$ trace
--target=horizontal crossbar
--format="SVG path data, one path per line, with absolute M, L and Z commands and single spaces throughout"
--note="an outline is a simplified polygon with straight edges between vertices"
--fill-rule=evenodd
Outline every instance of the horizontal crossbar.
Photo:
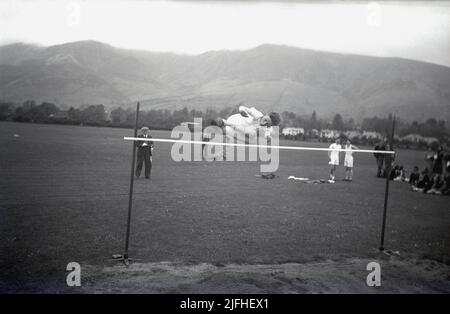
M 164 142 L 172 143 L 195 144 L 200 145 L 207 144 L 205 145 L 227 146 L 244 147 L 277 149 L 294 150 L 319 151 L 333 151 L 361 153 L 368 153 L 391 154 L 395 154 L 395 151 L 370 150 L 358 149 L 359 150 L 347 149 L 341 149 L 319 148 L 310 147 L 294 146 L 277 146 L 267 145 L 247 144 L 233 143 L 229 143 L 206 141 L 196 141 L 180 140 L 172 139 L 150 138 L 124 137 L 124 140 L 141 141 Z

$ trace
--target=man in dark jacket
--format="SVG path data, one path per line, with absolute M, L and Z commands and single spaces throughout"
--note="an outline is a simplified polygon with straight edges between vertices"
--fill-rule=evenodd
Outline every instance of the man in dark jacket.
M 437 150 L 434 156 L 433 160 L 433 164 L 432 173 L 435 174 L 441 175 L 443 172 L 445 168 L 444 163 L 445 154 L 444 153 L 443 147 L 444 146 L 440 145 Z
M 383 166 L 385 159 L 385 154 L 379 153 L 374 153 L 374 157 L 376 158 L 377 168 L 377 177 L 383 177 L 384 172 L 383 167 Z M 374 150 L 386 151 L 387 149 L 387 139 L 385 136 L 381 142 L 375 145 Z
M 137 162 L 135 174 L 139 179 L 143 165 L 145 161 L 145 178 L 150 179 L 152 164 L 152 153 L 154 145 L 152 141 L 136 141 L 137 151 Z M 141 134 L 138 135 L 139 138 L 153 138 L 148 134 L 149 128 L 144 126 L 141 130 Z

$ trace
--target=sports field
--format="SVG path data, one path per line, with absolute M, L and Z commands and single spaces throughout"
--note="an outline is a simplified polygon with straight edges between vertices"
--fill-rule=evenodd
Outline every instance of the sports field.
M 173 162 L 170 155 L 171 144 L 157 143 L 154 151 L 152 180 L 136 180 L 132 222 L 130 256 L 138 260 L 133 273 L 126 273 L 124 267 L 111 259 L 112 253 L 123 253 L 131 162 L 131 142 L 122 140 L 124 136 L 132 136 L 132 130 L 107 128 L 28 124 L 0 122 L 0 291 L 71 292 L 65 281 L 67 264 L 75 260 L 86 270 L 84 284 L 80 291 L 197 292 L 189 282 L 181 288 L 174 283 L 169 290 L 144 290 L 146 264 L 155 272 L 155 265 L 179 265 L 192 268 L 188 273 L 201 271 L 196 265 L 229 271 L 229 267 L 252 267 L 253 271 L 259 267 L 278 265 L 302 265 L 303 269 L 316 269 L 317 274 L 322 273 L 321 262 L 328 271 L 350 264 L 349 276 L 361 275 L 361 289 L 365 289 L 366 264 L 370 260 L 397 263 L 389 265 L 395 275 L 383 274 L 384 278 L 397 278 L 384 284 L 394 293 L 396 280 L 401 281 L 403 267 L 419 267 L 420 278 L 410 280 L 412 291 L 450 292 L 450 223 L 449 198 L 411 192 L 407 183 L 391 182 L 385 248 L 399 252 L 394 261 L 377 251 L 381 225 L 385 180 L 376 178 L 375 160 L 372 154 L 356 154 L 354 182 L 338 181 L 334 184 L 307 184 L 286 179 L 291 175 L 313 179 L 328 178 L 327 152 L 281 151 L 278 177 L 272 180 L 258 179 L 259 164 L 255 162 Z M 265 290 L 253 282 L 241 283 L 235 274 L 233 287 L 219 292 L 285 292 L 274 288 L 284 284 L 281 280 Z M 423 151 L 398 150 L 397 161 L 409 170 L 415 165 L 423 168 Z M 344 292 L 353 279 L 344 277 L 329 291 Z M 280 145 L 292 145 L 325 147 L 327 144 L 280 141 Z M 170 138 L 170 132 L 150 131 L 153 137 Z M 294 286 L 290 292 L 327 292 L 327 289 L 296 291 Z M 214 292 L 218 285 L 210 284 L 207 291 Z M 338 171 L 337 179 L 344 177 L 342 166 Z M 116 279 L 119 272 L 124 276 Z

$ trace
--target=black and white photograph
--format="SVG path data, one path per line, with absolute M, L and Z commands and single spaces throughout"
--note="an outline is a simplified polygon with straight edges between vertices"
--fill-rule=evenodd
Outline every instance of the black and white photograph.
M 352 294 L 450 294 L 450 1 L 418 1 L 156 0 L 1 0 L 0 5 L 0 294 L 139 294 L 178 295 L 171 308 L 182 310 L 221 311 L 276 309 L 269 295 Z

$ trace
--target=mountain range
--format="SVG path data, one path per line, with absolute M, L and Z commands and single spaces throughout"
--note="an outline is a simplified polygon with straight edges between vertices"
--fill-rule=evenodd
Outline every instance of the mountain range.
M 324 52 L 277 45 L 262 45 L 249 50 L 235 51 L 212 51 L 197 55 L 188 55 L 121 49 L 97 41 L 80 41 L 47 47 L 18 43 L 0 47 L 0 101 L 22 102 L 26 100 L 47 101 L 76 107 L 85 104 L 103 104 L 109 108 L 120 106 L 127 107 L 139 100 L 144 109 L 178 109 L 185 107 L 203 110 L 208 108 L 221 109 L 242 103 L 266 111 L 289 111 L 303 115 L 309 115 L 316 110 L 318 117 L 330 118 L 338 112 L 344 117 L 360 118 L 375 116 L 386 116 L 391 112 L 407 121 L 417 120 L 422 121 L 429 117 L 450 121 L 450 67 L 399 58 L 386 58 Z

